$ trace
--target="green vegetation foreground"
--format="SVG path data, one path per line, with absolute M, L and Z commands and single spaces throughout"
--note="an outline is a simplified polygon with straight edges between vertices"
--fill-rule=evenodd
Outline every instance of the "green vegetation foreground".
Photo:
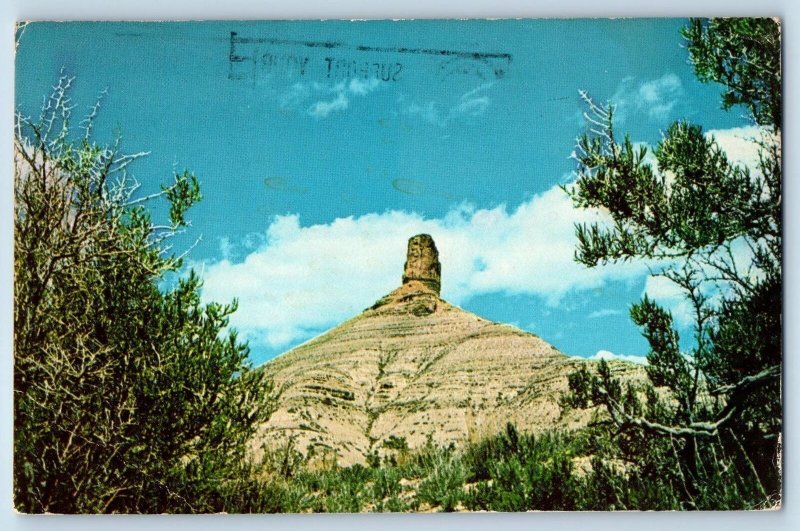
M 666 467 L 663 475 L 652 475 L 619 459 L 607 459 L 609 448 L 602 426 L 569 433 L 549 432 L 537 436 L 520 433 L 509 423 L 503 433 L 458 448 L 427 446 L 416 452 L 407 451 L 403 439 L 393 441 L 391 454 L 381 462 L 375 455 L 366 466 L 358 465 L 342 468 L 318 460 L 312 465 L 290 448 L 267 456 L 260 467 L 260 492 L 253 508 L 260 512 L 345 512 L 599 510 L 681 510 L 685 496 L 681 479 Z M 763 507 L 762 498 L 750 496 L 749 478 L 741 478 L 735 470 L 719 467 L 709 471 L 705 488 L 695 498 L 695 509 L 755 509 Z

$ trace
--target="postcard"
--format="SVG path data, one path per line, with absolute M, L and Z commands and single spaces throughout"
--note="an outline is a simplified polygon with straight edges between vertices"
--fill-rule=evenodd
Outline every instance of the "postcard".
M 770 510 L 782 504 L 782 120 L 781 21 L 772 18 L 124 22 L 19 22 L 16 29 L 14 153 L 14 505 L 21 513 L 313 513 L 496 511 Z

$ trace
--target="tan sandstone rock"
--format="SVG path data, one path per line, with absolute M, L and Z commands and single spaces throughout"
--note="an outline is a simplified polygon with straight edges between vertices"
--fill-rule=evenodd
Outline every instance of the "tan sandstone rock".
M 443 445 L 477 439 L 501 431 L 508 422 L 514 422 L 520 430 L 535 432 L 555 428 L 569 429 L 585 425 L 589 418 L 588 412 L 573 412 L 563 416 L 557 400 L 567 388 L 567 375 L 585 361 L 566 356 L 539 337 L 509 325 L 494 323 L 450 304 L 439 297 L 441 269 L 435 244 L 429 234 L 411 237 L 401 285 L 359 315 L 265 364 L 262 368 L 272 376 L 280 395 L 278 410 L 259 431 L 253 445 L 279 448 L 292 439 L 295 448 L 305 453 L 332 455 L 341 465 L 364 463 L 368 452 L 391 453 L 384 444 L 390 437 L 404 438 L 411 450 L 430 440 Z M 642 374 L 640 368 L 615 363 L 615 371 Z

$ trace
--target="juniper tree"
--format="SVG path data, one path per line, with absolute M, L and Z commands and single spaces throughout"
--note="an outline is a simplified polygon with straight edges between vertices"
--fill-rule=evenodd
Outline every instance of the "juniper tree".
M 642 259 L 679 288 L 692 311 L 692 348 L 684 350 L 671 313 L 647 297 L 631 307 L 631 317 L 650 345 L 647 368 L 650 384 L 640 388 L 615 379 L 604 361 L 596 372 L 585 368 L 571 375 L 568 402 L 577 407 L 602 406 L 612 427 L 605 435 L 613 439 L 617 452 L 653 481 L 671 483 L 683 508 L 713 508 L 762 506 L 774 504 L 780 493 L 779 446 L 782 419 L 780 393 L 781 355 L 781 273 L 782 251 L 781 188 L 781 119 L 780 25 L 772 19 L 692 20 L 682 32 L 698 80 L 722 84 L 722 108 L 743 108 L 760 132 L 753 140 L 760 156 L 755 169 L 731 161 L 717 141 L 698 125 L 682 120 L 671 125 L 653 151 L 616 134 L 613 104 L 598 106 L 584 93 L 590 130 L 577 141 L 577 180 L 569 191 L 576 206 L 607 209 L 613 223 L 576 226 L 576 261 L 592 268 L 611 262 Z M 724 474 L 733 474 L 734 492 L 722 484 Z
M 37 120 L 17 114 L 15 127 L 14 312 L 14 492 L 16 509 L 26 512 L 192 512 L 248 509 L 244 456 L 254 427 L 270 413 L 269 383 L 249 367 L 247 346 L 232 332 L 223 332 L 235 305 L 200 304 L 198 276 L 189 273 L 170 289 L 158 288 L 165 274 L 178 271 L 183 260 L 170 251 L 169 239 L 187 226 L 186 211 L 201 198 L 197 179 L 189 172 L 181 173 L 154 195 L 142 196 L 128 173 L 129 165 L 145 154 L 121 155 L 118 142 L 108 147 L 92 141 L 92 127 L 98 105 L 82 124 L 82 135 L 71 128 L 70 79 L 61 78 Z M 169 222 L 155 224 L 145 206 L 158 199 L 168 201 Z

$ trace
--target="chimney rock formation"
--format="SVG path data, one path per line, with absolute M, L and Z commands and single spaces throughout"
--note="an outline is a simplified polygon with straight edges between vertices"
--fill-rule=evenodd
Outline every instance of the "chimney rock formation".
M 407 256 L 402 279 L 403 285 L 413 281 L 420 281 L 436 293 L 437 297 L 440 293 L 441 279 L 441 267 L 438 257 L 438 251 L 432 237 L 427 234 L 420 234 L 409 238 Z
M 276 411 L 260 428 L 253 441 L 253 458 L 259 460 L 262 444 L 280 453 L 290 445 L 325 464 L 332 456 L 340 465 L 365 464 L 369 456 L 377 454 L 383 459 L 398 452 L 386 443 L 400 437 L 412 451 L 431 443 L 446 446 L 501 432 L 510 421 L 523 431 L 533 433 L 551 429 L 570 429 L 587 425 L 594 413 L 580 410 L 563 412 L 558 401 L 568 387 L 568 374 L 589 362 L 566 356 L 540 338 L 512 326 L 491 322 L 440 299 L 441 267 L 432 237 L 424 233 L 410 238 L 402 285 L 378 301 L 373 307 L 265 364 L 262 369 L 271 377 L 276 389 L 281 389 Z M 615 375 L 647 377 L 641 368 L 620 362 L 614 364 Z
M 376 302 L 371 309 L 383 308 L 388 311 L 410 314 L 417 316 L 429 315 L 435 312 L 440 303 L 441 267 L 438 257 L 438 251 L 431 236 L 427 234 L 419 234 L 409 239 L 407 255 L 402 278 L 402 285 Z

